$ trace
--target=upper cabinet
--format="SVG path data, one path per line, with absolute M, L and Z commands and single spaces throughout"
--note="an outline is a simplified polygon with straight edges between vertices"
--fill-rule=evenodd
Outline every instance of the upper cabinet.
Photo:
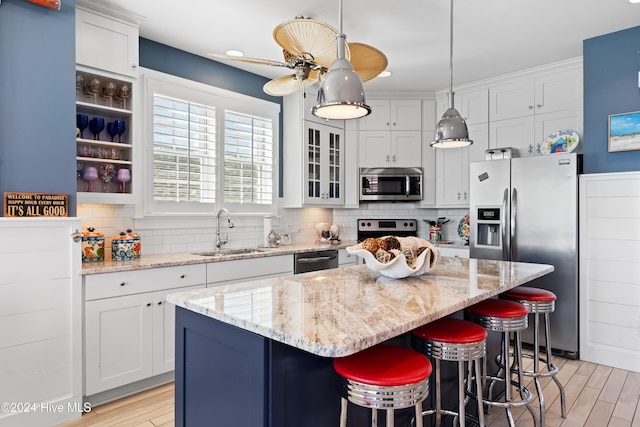
M 582 91 L 582 67 L 572 68 L 543 74 L 529 78 L 516 80 L 490 87 L 490 148 L 509 147 L 516 148 L 520 157 L 541 155 L 540 147 L 546 137 L 556 131 L 563 129 L 572 129 L 582 135 L 583 124 Z
M 114 10 L 98 4 L 90 4 L 86 0 L 76 1 L 76 64 L 109 71 L 126 76 L 134 77 L 138 76 L 139 36 L 138 24 L 143 20 L 138 16 L 125 11 Z
M 550 73 L 493 86 L 490 90 L 490 121 L 495 121 L 577 108 L 582 106 L 583 95 L 582 76 L 582 69 L 576 67 L 572 69 Z
M 374 100 L 367 100 L 367 104 L 372 108 L 371 114 L 359 119 L 359 128 L 361 131 L 376 130 L 421 130 L 421 100 L 384 100 L 376 99 Z
M 138 24 L 141 18 L 126 11 L 118 10 L 99 4 L 90 4 L 85 0 L 77 0 L 76 5 L 76 106 L 78 134 L 77 141 L 77 194 L 79 203 L 105 203 L 120 204 L 133 203 L 134 146 L 136 142 L 135 122 L 136 88 L 138 73 Z
M 369 116 L 359 119 L 359 167 L 421 167 L 422 113 L 421 100 L 376 100 L 367 100 L 373 111 Z
M 345 196 L 344 184 L 345 176 L 345 142 L 344 121 L 329 121 L 315 118 L 311 120 L 309 98 L 315 101 L 314 86 L 284 97 L 283 102 L 284 120 L 285 124 L 283 138 L 284 151 L 283 155 L 285 167 L 283 169 L 284 207 L 288 208 L 314 206 L 344 206 Z

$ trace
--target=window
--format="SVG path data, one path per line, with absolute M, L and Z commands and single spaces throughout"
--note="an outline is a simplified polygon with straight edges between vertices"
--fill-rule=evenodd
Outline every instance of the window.
M 145 77 L 145 81 L 149 144 L 147 163 L 149 167 L 147 190 L 146 210 L 148 214 L 161 213 L 192 214 L 204 213 L 209 214 L 220 207 L 231 207 L 235 212 L 271 213 L 274 197 L 277 144 L 279 106 L 269 102 L 160 73 L 150 71 Z

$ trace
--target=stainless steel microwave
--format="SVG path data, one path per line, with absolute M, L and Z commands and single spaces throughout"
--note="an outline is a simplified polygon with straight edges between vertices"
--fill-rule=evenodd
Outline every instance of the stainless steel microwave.
M 417 201 L 422 200 L 422 189 L 423 173 L 422 168 L 360 168 L 360 201 Z

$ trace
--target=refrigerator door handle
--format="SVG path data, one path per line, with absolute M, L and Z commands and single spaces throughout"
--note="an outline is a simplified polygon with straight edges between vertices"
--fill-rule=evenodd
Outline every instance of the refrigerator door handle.
M 511 261 L 518 262 L 517 255 L 516 228 L 517 226 L 517 191 L 515 187 L 512 190 L 511 210 L 510 227 L 510 239 Z
M 508 203 L 508 197 L 509 189 L 505 188 L 503 196 L 503 203 L 502 210 L 503 214 L 501 216 L 501 228 L 502 250 L 502 260 L 509 260 L 509 248 L 507 236 L 507 220 L 506 215 Z

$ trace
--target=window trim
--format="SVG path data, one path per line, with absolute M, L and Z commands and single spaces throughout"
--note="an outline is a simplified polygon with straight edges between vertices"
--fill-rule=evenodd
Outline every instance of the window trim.
M 139 164 L 144 166 L 142 176 L 142 196 L 140 200 L 143 208 L 140 213 L 143 217 L 166 216 L 180 217 L 209 215 L 224 207 L 231 209 L 236 214 L 258 216 L 275 214 L 277 210 L 279 179 L 279 160 L 280 108 L 279 104 L 157 71 L 149 69 L 141 68 L 142 93 L 142 135 L 143 147 L 138 152 Z M 219 155 L 217 159 L 217 178 L 220 186 L 224 181 L 224 113 L 225 109 L 271 118 L 273 125 L 273 143 L 272 147 L 273 163 L 273 197 L 270 205 L 236 204 L 222 202 L 223 194 L 219 193 L 214 204 L 161 202 L 153 201 L 153 191 L 151 187 L 153 182 L 153 101 L 154 92 L 185 99 L 185 93 L 188 100 L 214 106 L 219 111 L 216 115 L 217 149 Z M 215 103 L 211 102 L 215 96 Z

